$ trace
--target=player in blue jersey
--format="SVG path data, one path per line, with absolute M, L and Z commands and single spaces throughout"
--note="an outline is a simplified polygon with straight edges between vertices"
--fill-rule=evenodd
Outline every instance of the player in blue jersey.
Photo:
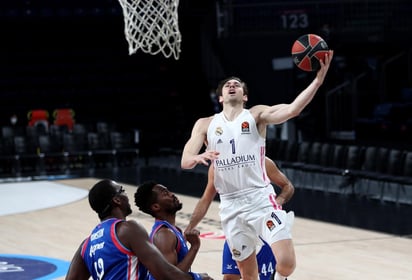
M 278 208 L 281 209 L 284 204 L 291 199 L 294 193 L 294 187 L 292 183 L 270 158 L 265 157 L 265 166 L 269 180 L 281 189 L 280 194 L 276 196 L 275 201 Z M 189 224 L 186 228 L 187 232 L 193 230 L 204 217 L 210 205 L 217 193 L 214 184 L 214 169 L 209 167 L 207 184 L 203 194 L 194 209 Z M 259 276 L 260 280 L 269 280 L 271 276 L 275 271 L 276 261 L 269 244 L 260 239 L 263 244 L 257 252 L 256 256 L 257 260 Z M 240 279 L 240 272 L 234 259 L 233 261 L 232 254 L 226 241 L 224 244 L 222 262 L 222 273 L 224 276 L 224 280 L 236 280 Z
M 169 190 L 164 186 L 154 181 L 146 181 L 139 186 L 134 195 L 135 203 L 139 210 L 154 217 L 155 221 L 150 234 L 150 239 L 155 246 L 160 250 L 169 262 L 185 272 L 190 272 L 193 263 L 201 244 L 198 230 L 194 229 L 187 232 L 185 236 L 180 228 L 175 225 L 176 213 L 182 209 L 182 204 L 173 192 Z M 150 279 L 156 279 L 151 274 Z M 190 243 L 190 249 L 187 243 Z
M 106 279 L 147 280 L 149 270 L 157 279 L 183 279 L 187 280 L 196 279 L 213 279 L 205 274 L 201 276 L 184 272 L 169 263 L 155 246 L 150 242 L 148 234 L 144 227 L 135 221 L 126 219 L 132 212 L 128 197 L 123 187 L 113 180 L 104 179 L 97 182 L 90 190 L 88 196 L 90 206 L 99 216 L 100 222 L 91 232 L 89 236 L 80 245 L 73 257 L 65 280 L 87 280 L 91 278 L 95 280 Z

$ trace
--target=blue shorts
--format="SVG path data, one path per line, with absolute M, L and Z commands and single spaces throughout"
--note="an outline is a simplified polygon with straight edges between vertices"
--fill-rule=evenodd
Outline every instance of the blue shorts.
M 259 275 L 259 280 L 270 280 L 270 276 L 275 272 L 276 262 L 275 258 L 270 247 L 267 243 L 262 240 L 264 243 L 260 250 L 257 254 L 257 259 Z M 235 260 L 233 260 L 227 241 L 225 241 L 223 250 L 222 263 L 222 274 L 233 274 L 240 275 L 240 272 L 238 268 Z

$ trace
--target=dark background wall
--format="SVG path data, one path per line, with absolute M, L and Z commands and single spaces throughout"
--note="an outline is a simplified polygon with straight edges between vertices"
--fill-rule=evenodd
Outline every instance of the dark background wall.
M 1 100 L 0 125 L 7 125 L 11 114 L 17 114 L 20 126 L 26 124 L 28 110 L 42 108 L 50 111 L 60 107 L 71 107 L 76 111 L 76 121 L 86 123 L 100 120 L 114 122 L 119 128 L 140 130 L 149 137 L 155 145 L 181 147 L 195 119 L 213 113 L 213 107 L 209 94 L 219 80 L 229 75 L 236 75 L 247 81 L 251 94 L 249 104 L 289 102 L 312 80 L 314 74 L 294 69 L 275 71 L 272 65 L 272 58 L 290 57 L 290 47 L 296 38 L 305 33 L 322 34 L 335 52 L 335 60 L 327 79 L 315 99 L 297 120 L 298 127 L 310 137 L 334 141 L 326 129 L 327 122 L 334 117 L 326 114 L 325 97 L 330 91 L 344 83 L 350 83 L 346 88 L 347 94 L 356 96 L 356 112 L 351 116 L 342 117 L 347 130 L 355 131 L 358 118 L 373 119 L 376 106 L 382 103 L 411 103 L 410 97 L 403 99 L 402 93 L 411 88 L 411 50 L 408 44 L 412 27 L 408 12 L 412 9 L 407 1 L 340 1 L 336 2 L 324 1 L 179 1 L 179 25 L 182 35 L 182 51 L 179 60 L 146 54 L 140 51 L 130 56 L 124 34 L 121 7 L 116 0 L 96 1 L 18 1 L 1 2 L 0 32 L 1 38 L 0 92 Z M 410 129 L 411 115 L 401 113 L 406 129 Z M 160 136 L 157 124 L 165 119 Z M 357 140 L 362 141 L 368 134 L 360 133 Z M 354 85 L 355 77 L 361 74 L 363 78 Z M 390 142 L 404 142 L 400 136 Z M 325 34 L 325 25 L 329 28 Z
M 18 125 L 23 126 L 27 125 L 27 113 L 33 109 L 45 109 L 52 112 L 55 108 L 74 108 L 76 121 L 80 123 L 93 123 L 99 121 L 115 123 L 118 129 L 138 129 L 150 137 L 153 144 L 157 141 L 162 145 L 175 144 L 175 139 L 185 133 L 184 127 L 192 125 L 192 115 L 206 113 L 209 101 L 199 63 L 199 43 L 193 33 L 198 33 L 196 14 L 181 17 L 183 38 L 181 60 L 167 59 L 161 55 L 153 56 L 139 51 L 133 55 L 129 55 L 123 28 L 124 24 L 120 6 L 117 1 L 93 1 L 86 3 L 82 1 L 12 1 L 12 3 L 3 3 L 3 13 L 0 19 L 1 52 L 2 60 L 0 67 L 0 92 L 1 100 L 0 125 L 9 125 L 9 118 L 13 113 L 19 117 Z M 196 104 L 200 105 L 184 108 L 185 104 Z M 190 21 L 186 28 L 185 21 Z

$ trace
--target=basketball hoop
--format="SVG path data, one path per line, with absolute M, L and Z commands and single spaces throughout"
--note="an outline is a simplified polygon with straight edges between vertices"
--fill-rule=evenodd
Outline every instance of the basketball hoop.
M 129 46 L 129 55 L 134 54 L 139 49 L 146 53 L 153 55 L 161 53 L 167 58 L 173 55 L 176 60 L 179 59 L 181 38 L 178 23 L 178 10 L 179 0 L 119 0 L 121 6 L 123 11 L 124 21 L 124 28 L 125 36 Z

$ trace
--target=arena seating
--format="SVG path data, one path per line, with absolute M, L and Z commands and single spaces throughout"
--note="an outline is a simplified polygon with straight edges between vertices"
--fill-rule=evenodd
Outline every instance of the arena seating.
M 370 146 L 358 144 L 353 144 L 309 142 L 305 141 L 301 142 L 273 139 L 268 147 L 267 155 L 272 158 L 294 183 L 297 188 L 302 188 L 330 192 L 351 194 L 370 199 L 376 199 L 382 202 L 388 202 L 412 204 L 412 150 L 386 147 L 382 146 Z
M 105 125 L 104 130 L 100 122 L 99 124 L 87 126 L 83 124 L 74 124 L 72 130 L 64 129 L 68 126 L 51 125 L 48 132 L 43 131 L 39 132 L 31 126 L 23 133 L 11 127 L 2 127 L 3 136 L 0 140 L 0 177 L 39 176 L 39 175 L 75 173 L 81 171 L 97 168 L 113 168 L 136 165 L 139 155 L 139 148 L 133 137 L 133 131 L 118 131 L 111 125 Z

